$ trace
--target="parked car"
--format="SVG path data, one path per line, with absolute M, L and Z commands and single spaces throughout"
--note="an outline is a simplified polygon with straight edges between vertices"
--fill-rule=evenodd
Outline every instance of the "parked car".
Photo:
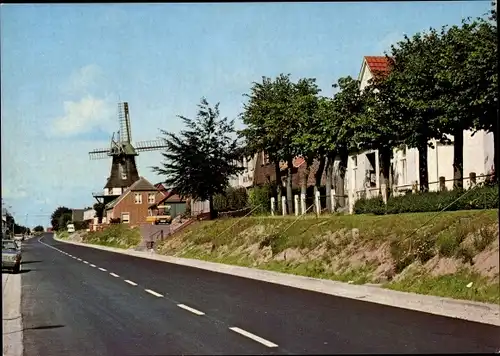
M 21 250 L 16 241 L 12 240 L 2 240 L 2 270 L 7 269 L 11 270 L 15 273 L 19 273 L 20 271 L 22 256 Z
M 69 233 L 73 233 L 75 232 L 75 228 L 74 224 L 71 223 L 67 225 L 67 230 Z

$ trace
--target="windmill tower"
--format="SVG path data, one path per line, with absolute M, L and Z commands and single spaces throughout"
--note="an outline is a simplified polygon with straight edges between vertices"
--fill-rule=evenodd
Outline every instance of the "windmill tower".
M 100 149 L 95 149 L 89 153 L 90 159 L 105 159 L 111 156 L 112 160 L 111 171 L 104 189 L 104 193 L 92 193 L 98 202 L 106 204 L 122 194 L 123 192 L 135 182 L 140 179 L 138 172 L 135 158 L 141 152 L 159 150 L 165 148 L 165 144 L 161 139 L 137 142 L 134 148 L 132 141 L 131 128 L 128 102 L 118 103 L 119 132 L 118 130 L 115 140 L 115 133 L 112 135 L 110 148 Z

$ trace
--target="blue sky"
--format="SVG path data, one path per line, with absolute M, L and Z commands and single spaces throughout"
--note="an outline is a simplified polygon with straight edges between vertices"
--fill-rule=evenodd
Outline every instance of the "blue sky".
M 102 190 L 109 172 L 109 160 L 89 161 L 88 150 L 108 146 L 111 133 L 118 130 L 117 105 L 118 100 L 129 101 L 133 141 L 157 138 L 160 129 L 177 132 L 182 126 L 176 115 L 193 116 L 202 95 L 212 103 L 220 102 L 221 113 L 231 118 L 237 118 L 252 81 L 259 81 L 261 77 L 289 73 L 294 77 L 316 77 L 324 95 L 332 95 L 331 84 L 343 75 L 358 76 L 363 55 L 381 55 L 404 36 L 447 24 L 458 24 L 465 16 L 480 17 L 491 8 L 489 1 L 404 2 L 167 4 L 1 5 L 1 48 L 2 199 L 23 225 L 28 213 L 28 225 L 49 225 L 49 214 L 59 205 L 80 208 L 95 203 L 90 192 Z M 147 168 L 162 161 L 160 152 L 145 152 L 137 158 L 140 174 L 154 183 L 162 180 Z

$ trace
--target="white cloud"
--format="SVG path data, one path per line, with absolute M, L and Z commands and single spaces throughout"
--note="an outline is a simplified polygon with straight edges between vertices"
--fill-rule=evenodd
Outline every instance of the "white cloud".
M 85 93 L 89 89 L 96 85 L 102 75 L 102 71 L 100 67 L 94 64 L 90 64 L 83 67 L 78 70 L 74 71 L 67 82 L 63 85 L 62 89 L 64 93 L 71 94 L 78 94 Z
M 52 124 L 52 134 L 59 135 L 73 135 L 88 132 L 98 128 L 108 131 L 113 130 L 116 117 L 114 106 L 108 100 L 98 99 L 89 95 L 79 101 L 64 101 L 64 116 L 55 119 Z
M 14 200 L 21 199 L 27 196 L 27 191 L 22 188 L 13 189 L 6 187 L 2 186 L 2 195 L 3 199 L 9 199 Z

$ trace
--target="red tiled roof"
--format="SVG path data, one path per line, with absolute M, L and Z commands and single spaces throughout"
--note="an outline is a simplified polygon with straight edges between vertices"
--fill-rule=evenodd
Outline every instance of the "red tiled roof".
M 389 73 L 390 69 L 389 62 L 388 58 L 385 56 L 364 56 L 365 60 L 369 69 L 373 75 L 378 75 L 376 74 L 383 75 Z
M 299 156 L 300 157 L 297 157 L 293 158 L 293 166 L 296 168 L 300 167 L 305 161 L 304 158 Z M 289 167 L 288 166 L 287 162 L 282 161 L 281 163 L 280 161 L 280 168 L 281 170 L 285 170 Z
M 164 184 L 162 183 L 158 183 L 156 185 L 155 183 L 155 187 L 160 191 L 163 192 L 167 192 L 167 190 Z

